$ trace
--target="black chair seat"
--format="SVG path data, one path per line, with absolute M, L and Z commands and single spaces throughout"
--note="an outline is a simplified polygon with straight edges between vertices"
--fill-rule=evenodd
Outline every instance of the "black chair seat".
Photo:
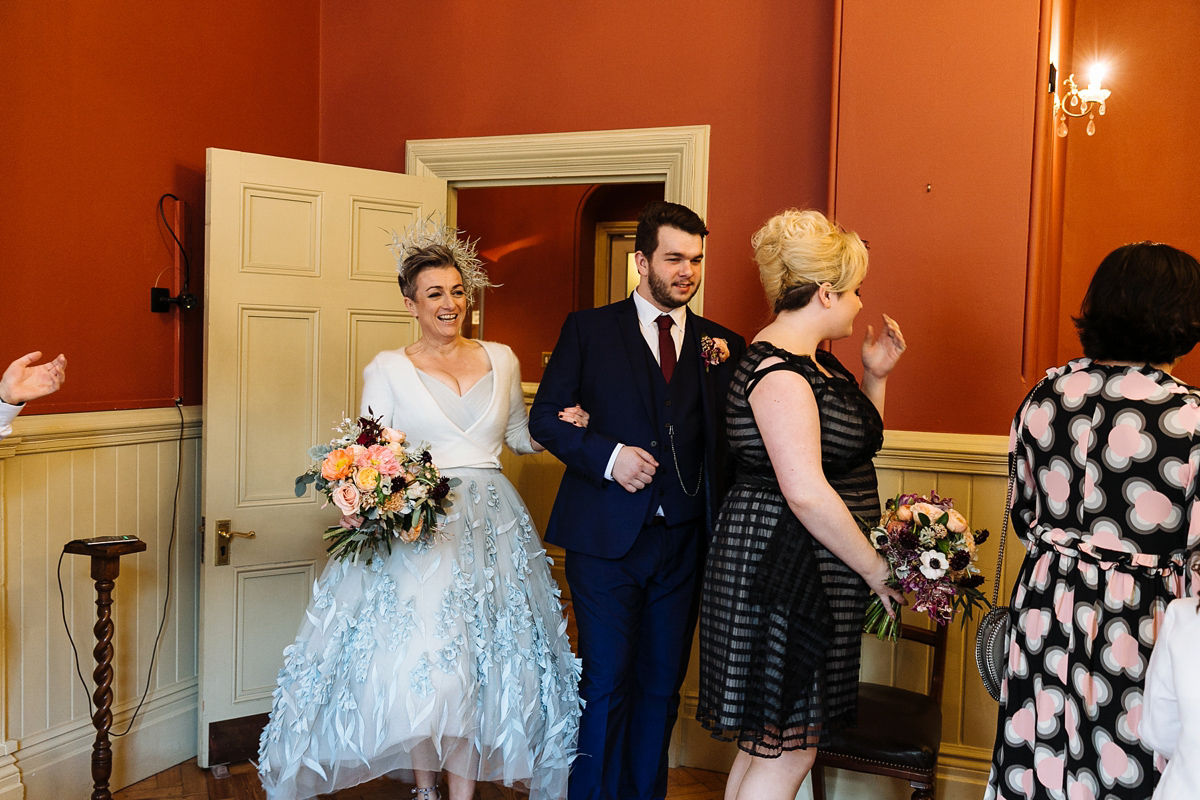
M 941 739 L 941 710 L 935 699 L 926 695 L 898 688 L 864 682 L 859 684 L 858 719 L 856 726 L 830 735 L 828 745 L 821 748 L 822 753 L 832 756 L 892 765 L 917 771 L 931 771 L 935 768 Z

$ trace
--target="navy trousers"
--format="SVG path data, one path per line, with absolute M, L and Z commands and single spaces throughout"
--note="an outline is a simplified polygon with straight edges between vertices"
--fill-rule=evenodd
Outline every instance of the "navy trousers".
M 621 559 L 604 559 L 569 551 L 564 565 L 579 635 L 578 649 L 583 665 L 580 693 L 586 703 L 581 720 L 578 753 L 569 777 L 569 800 L 664 799 L 667 780 L 667 752 L 680 701 L 679 690 L 687 668 L 696 617 L 703 522 L 702 518 L 672 527 L 658 521 L 643 527 L 630 551 Z

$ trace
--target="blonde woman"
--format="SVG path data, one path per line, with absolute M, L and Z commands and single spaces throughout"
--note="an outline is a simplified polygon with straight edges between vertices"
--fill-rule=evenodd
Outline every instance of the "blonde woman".
M 729 389 L 726 423 L 737 476 L 719 517 L 708 557 L 701 606 L 701 680 L 698 718 L 718 738 L 736 740 L 740 749 L 728 779 L 725 798 L 794 798 L 829 730 L 853 722 L 856 710 L 862 616 L 872 591 L 889 603 L 903 600 L 887 583 L 888 567 L 860 530 L 854 514 L 875 522 L 881 515 L 872 458 L 882 444 L 882 415 L 887 377 L 906 347 L 899 326 L 887 316 L 878 336 L 869 325 L 862 349 L 863 384 L 819 344 L 849 336 L 862 305 L 858 292 L 867 269 L 867 248 L 856 234 L 843 231 L 818 212 L 789 210 L 769 220 L 752 240 L 763 284 L 776 316 L 745 351 Z

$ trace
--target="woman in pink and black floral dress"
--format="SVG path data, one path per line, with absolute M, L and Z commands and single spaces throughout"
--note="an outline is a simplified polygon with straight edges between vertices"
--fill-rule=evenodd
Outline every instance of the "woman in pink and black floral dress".
M 1031 393 L 1013 430 L 1017 480 L 1011 522 L 1028 550 L 1013 593 L 1013 619 L 992 770 L 985 799 L 1142 800 L 1150 796 L 1159 777 L 1152 752 L 1139 739 L 1143 687 L 1150 653 L 1168 602 L 1187 593 L 1184 551 L 1200 542 L 1200 509 L 1197 493 L 1200 464 L 1200 391 L 1172 377 L 1169 369 L 1200 340 L 1200 263 L 1169 245 L 1142 243 L 1119 248 L 1102 261 L 1089 287 L 1077 325 L 1086 357 L 1055 369 Z

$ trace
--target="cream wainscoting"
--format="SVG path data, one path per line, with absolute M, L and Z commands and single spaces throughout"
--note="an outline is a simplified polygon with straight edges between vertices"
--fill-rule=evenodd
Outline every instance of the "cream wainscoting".
M 144 690 L 168 581 L 171 595 L 148 696 L 131 735 L 115 739 L 112 789 L 127 785 L 196 755 L 197 618 L 200 409 L 183 409 L 182 457 L 180 461 L 180 412 L 171 408 L 22 417 L 15 422 L 14 435 L 0 444 L 0 532 L 3 536 L 3 671 L 0 692 L 0 718 L 4 727 L 0 748 L 0 800 L 86 796 L 91 792 L 90 757 L 94 737 L 87 695 L 74 672 L 72 653 L 61 619 L 56 571 L 63 544 L 73 539 L 116 534 L 134 534 L 149 544 L 146 552 L 123 558 L 114 596 L 115 697 L 113 730 L 123 732 Z M 91 684 L 95 596 L 88 558 L 68 555 L 61 562 L 67 615 L 85 676 Z M 182 462 L 176 542 L 167 565 L 177 469 Z

